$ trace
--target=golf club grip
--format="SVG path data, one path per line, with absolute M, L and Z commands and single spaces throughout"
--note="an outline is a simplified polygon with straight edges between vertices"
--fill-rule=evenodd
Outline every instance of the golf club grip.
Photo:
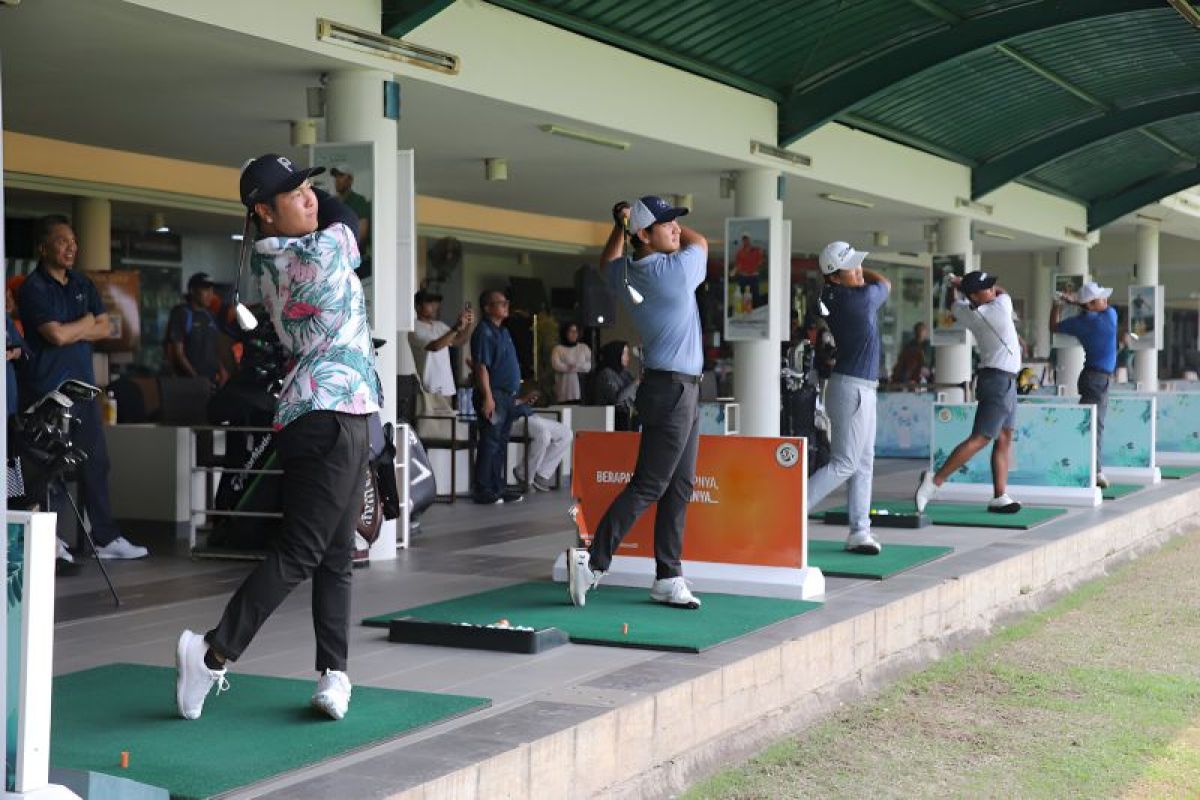
M 251 244 L 251 223 L 252 213 L 248 212 L 245 219 L 242 239 L 240 244 L 238 260 L 238 270 L 237 277 L 234 288 L 234 302 L 235 308 L 240 302 L 240 290 Z

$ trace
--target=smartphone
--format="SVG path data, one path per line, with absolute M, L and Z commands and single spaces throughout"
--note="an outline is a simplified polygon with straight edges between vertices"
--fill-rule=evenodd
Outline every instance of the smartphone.
M 464 310 L 470 312 L 472 309 L 472 303 L 469 301 L 467 301 L 464 306 Z

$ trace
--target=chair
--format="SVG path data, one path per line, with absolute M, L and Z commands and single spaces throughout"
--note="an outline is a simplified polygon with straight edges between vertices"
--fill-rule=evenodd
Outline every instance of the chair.
M 458 475 L 457 456 L 460 451 L 466 451 L 468 458 L 468 485 L 473 478 L 476 443 L 476 436 L 473 418 L 460 416 L 447 403 L 444 408 L 437 404 L 432 409 L 424 407 L 431 404 L 421 401 L 432 396 L 425 392 L 417 377 L 419 392 L 414 426 L 416 434 L 428 452 L 439 450 L 450 451 L 450 484 L 448 493 L 438 492 L 437 502 L 454 503 L 457 499 L 457 479 Z M 435 483 L 437 478 L 435 468 Z

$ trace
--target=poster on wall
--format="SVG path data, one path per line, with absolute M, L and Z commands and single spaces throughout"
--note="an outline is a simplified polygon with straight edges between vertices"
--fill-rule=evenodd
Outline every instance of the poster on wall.
M 310 153 L 311 166 L 323 166 L 327 171 L 313 178 L 313 185 L 341 199 L 359 218 L 358 234 L 361 263 L 356 271 L 363 283 L 368 303 L 368 312 L 373 320 L 371 312 L 371 295 L 368 282 L 372 274 L 372 233 L 375 223 L 373 216 L 373 203 L 375 182 L 373 142 L 347 144 L 327 143 L 312 145 Z
M 1078 293 L 1085 282 L 1089 280 L 1088 275 L 1055 273 L 1053 279 L 1055 296 L 1064 295 L 1074 298 Z M 1052 337 L 1052 347 L 1066 347 L 1078 345 L 1078 340 L 1074 337 L 1066 334 L 1054 333 Z M 1064 302 L 1060 309 L 1060 320 L 1068 319 L 1082 313 L 1082 309 L 1078 306 L 1071 302 Z
M 966 331 L 955 327 L 955 321 L 951 309 L 955 300 L 955 291 L 950 278 L 956 276 L 960 278 L 965 274 L 966 264 L 966 256 L 961 254 L 950 254 L 932 256 L 931 287 L 931 306 L 932 310 L 931 331 L 931 343 L 935 346 L 966 343 Z
M 770 218 L 727 218 L 725 226 L 725 339 L 734 341 L 761 340 L 770 338 L 770 261 Z
M 94 349 L 100 352 L 132 352 L 141 345 L 140 316 L 140 274 L 137 270 L 89 271 L 88 276 L 96 287 L 109 319 L 109 332 L 107 337 L 94 342 Z
M 1129 286 L 1129 308 L 1128 319 L 1129 331 L 1132 335 L 1131 348 L 1136 350 L 1163 349 L 1164 294 L 1161 286 L 1151 285 Z

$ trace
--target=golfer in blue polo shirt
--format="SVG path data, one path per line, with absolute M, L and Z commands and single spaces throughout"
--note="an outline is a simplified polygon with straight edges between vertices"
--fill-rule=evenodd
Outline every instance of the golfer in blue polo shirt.
M 1085 362 L 1077 381 L 1081 404 L 1093 404 L 1096 408 L 1096 484 L 1101 488 L 1108 488 L 1109 482 L 1101 470 L 1101 441 L 1106 413 L 1111 376 L 1115 372 L 1117 356 L 1117 313 L 1107 303 L 1113 290 L 1090 281 L 1083 284 L 1077 296 L 1056 294 L 1049 321 L 1050 331 L 1070 335 L 1078 339 L 1084 350 Z M 1066 319 L 1060 319 L 1064 302 L 1078 305 L 1084 312 Z
M 890 282 L 879 273 L 862 267 L 867 252 L 857 251 L 847 242 L 835 241 L 826 246 L 819 257 L 819 264 L 826 283 L 820 299 L 828 312 L 827 320 L 837 345 L 837 358 L 826 390 L 825 405 L 830 417 L 832 454 L 830 462 L 813 474 L 808 483 L 808 505 L 814 507 L 843 482 L 848 482 L 848 510 L 850 531 L 844 547 L 847 551 L 868 555 L 879 555 L 881 546 L 871 533 L 869 512 L 873 482 L 873 465 L 876 431 L 876 391 L 881 359 L 881 342 L 878 327 L 878 312 L 890 294 Z
M 654 531 L 656 576 L 649 595 L 652 600 L 680 608 L 697 609 L 702 603 L 690 591 L 682 575 L 681 561 L 686 514 L 693 490 L 699 431 L 698 398 L 703 362 L 699 313 L 694 292 L 706 277 L 707 239 L 677 222 L 689 209 L 673 207 L 657 196 L 643 196 L 631 206 L 623 201 L 613 207 L 614 225 L 602 254 L 610 289 L 621 295 L 642 339 L 644 372 L 634 403 L 642 425 L 637 463 L 631 481 L 613 501 L 596 527 L 590 549 L 570 547 L 566 554 L 571 602 L 580 607 L 608 568 L 622 539 L 645 511 L 657 502 Z M 633 259 L 623 257 L 627 229 L 634 248 Z
M 108 337 L 109 320 L 94 284 L 74 268 L 79 247 L 74 232 L 65 216 L 51 215 L 39 220 L 35 229 L 39 260 L 37 269 L 23 282 L 19 293 L 18 304 L 31 354 L 25 390 L 30 401 L 56 388 L 68 378 L 96 384 L 92 363 L 92 342 Z M 79 423 L 77 445 L 89 456 L 78 471 L 81 493 L 99 558 L 109 559 L 138 559 L 148 555 L 147 548 L 132 544 L 120 534 L 112 515 L 108 483 L 109 462 L 98 404 L 77 401 L 72 411 Z

